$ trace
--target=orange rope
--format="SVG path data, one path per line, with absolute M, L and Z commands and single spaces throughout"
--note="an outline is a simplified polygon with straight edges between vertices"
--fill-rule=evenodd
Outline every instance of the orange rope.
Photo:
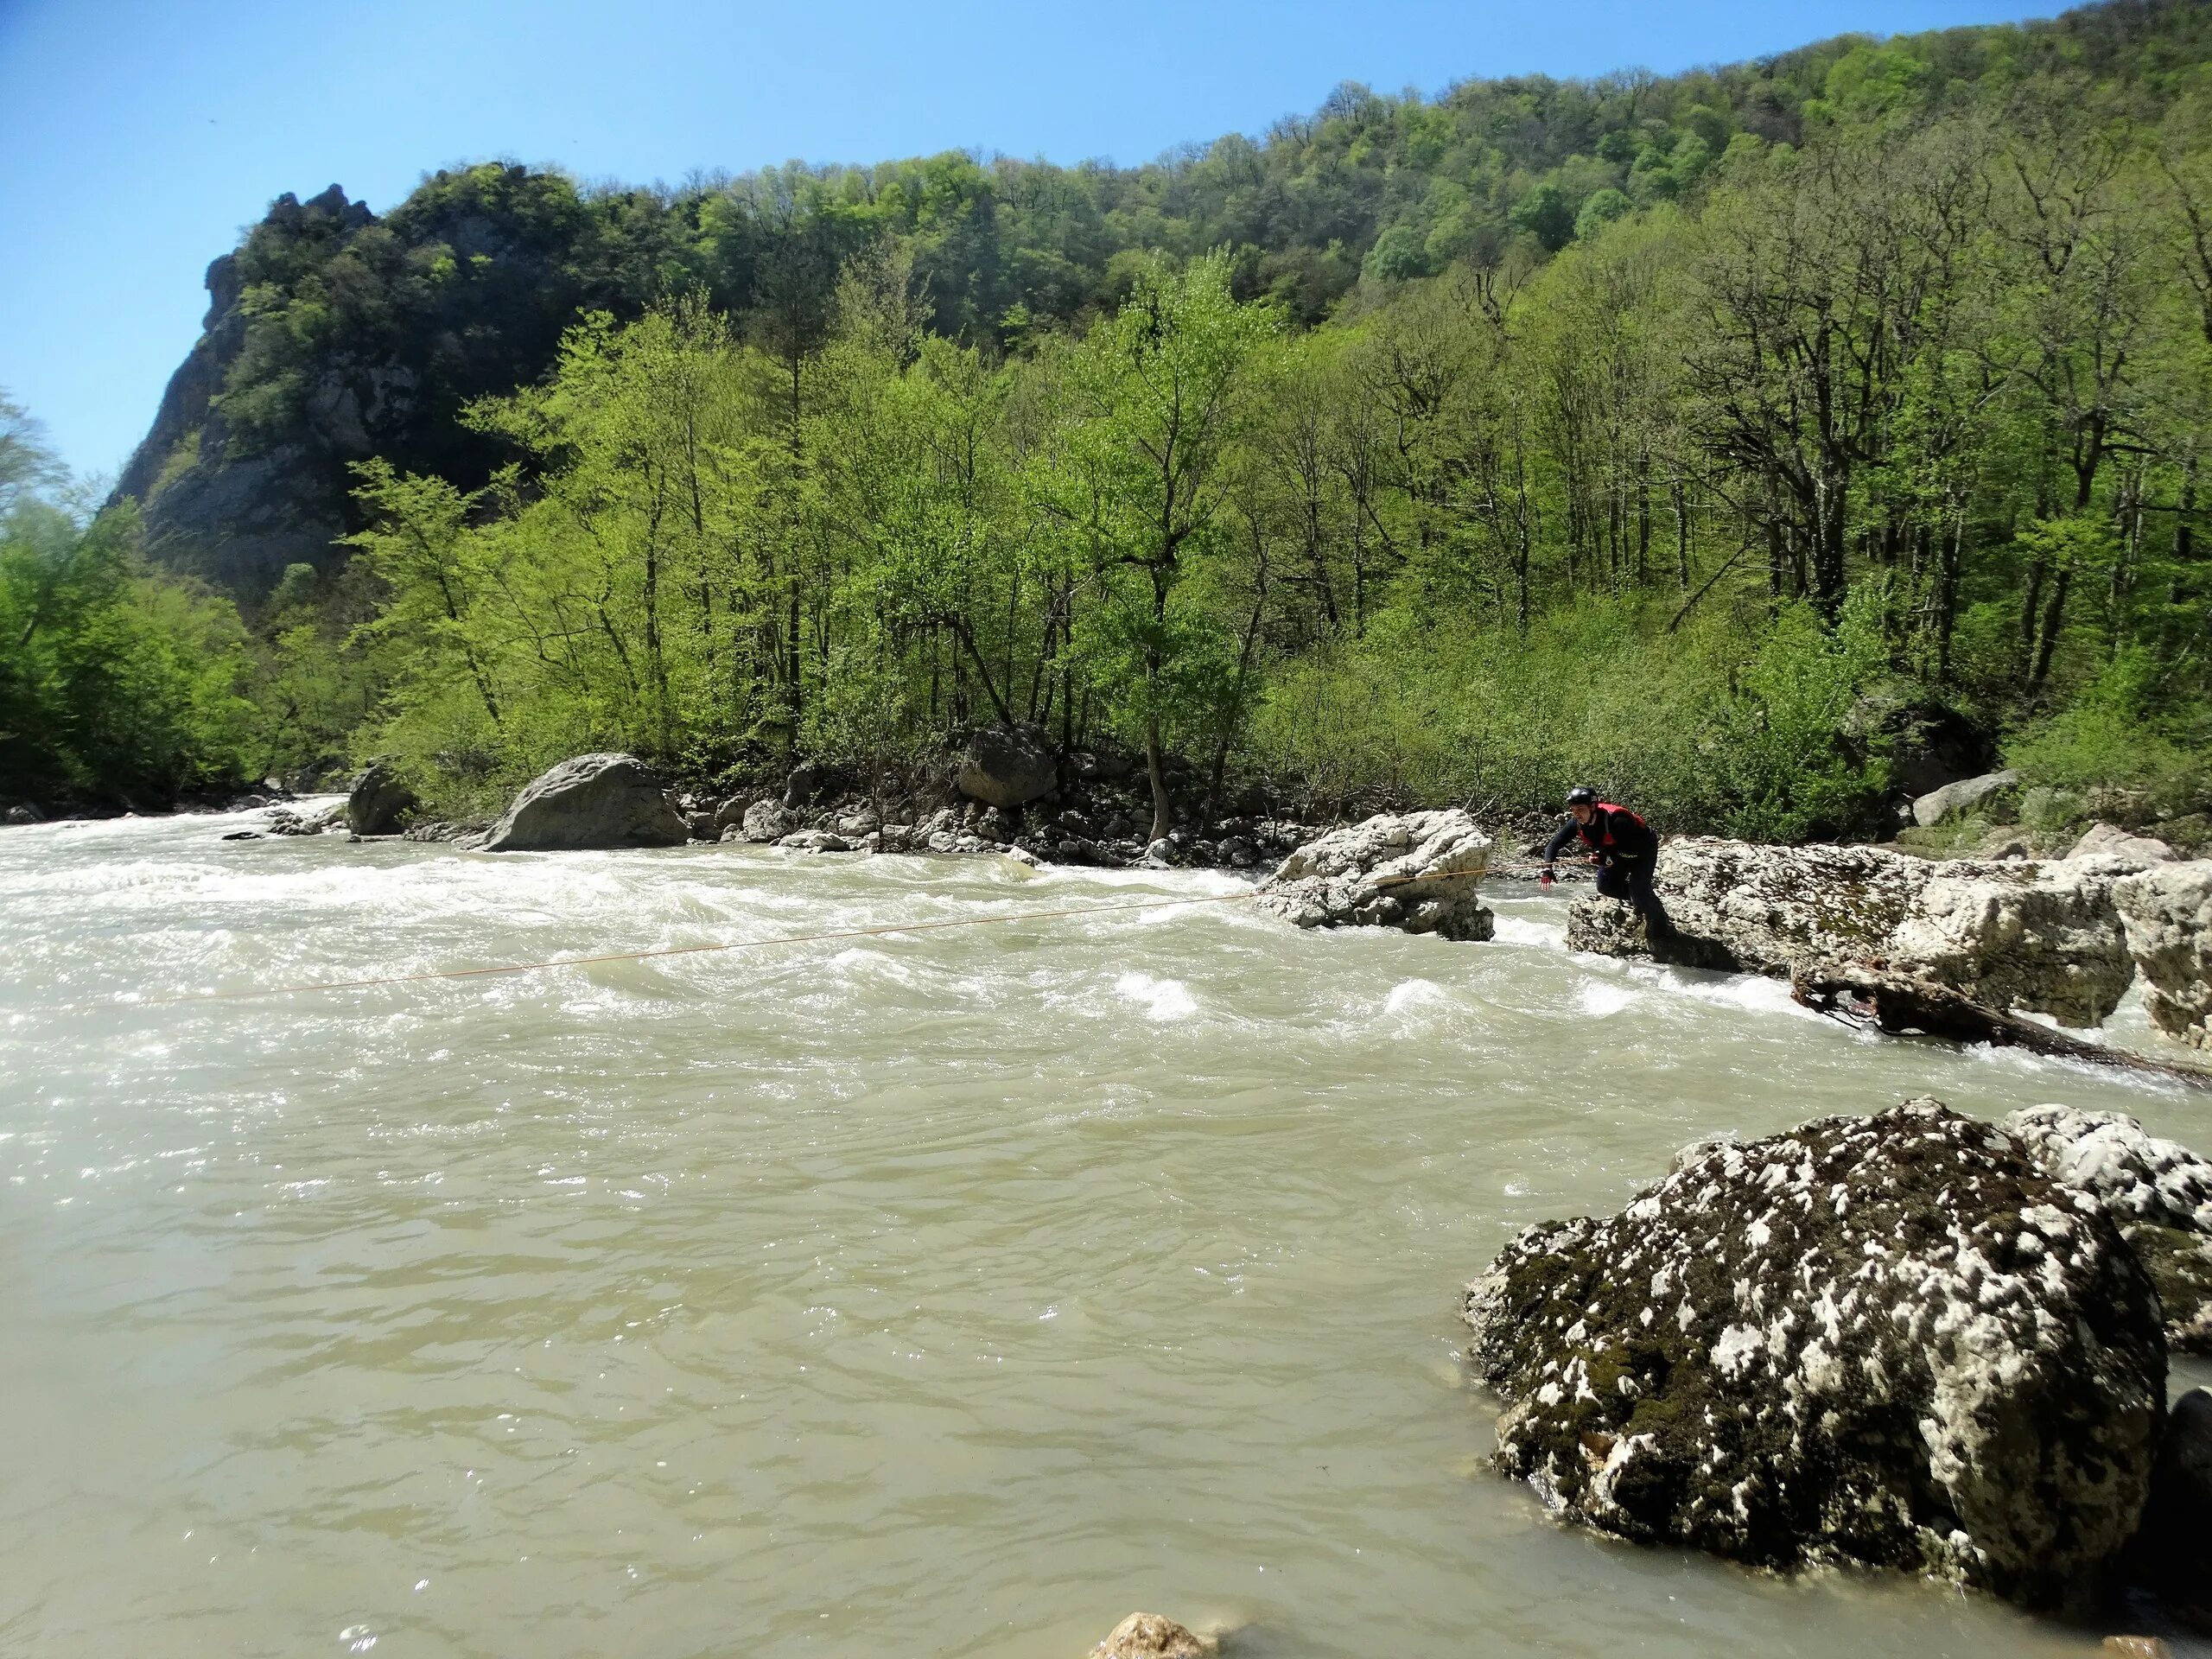
M 17 1011 L 29 1014 L 60 1014 L 93 1008 L 132 1008 L 370 988 L 385 986 L 531 972 L 553 969 L 935 931 L 969 926 L 1137 912 L 1249 900 L 1262 896 L 1259 888 L 1231 893 L 1153 900 L 1137 904 L 1083 906 L 879 925 L 802 935 L 667 947 L 524 963 L 489 965 L 357 979 L 132 999 L 114 998 L 47 1005 Z M 1439 876 L 1410 875 L 1390 878 L 1376 885 L 1384 887 L 1454 879 L 1455 872 Z

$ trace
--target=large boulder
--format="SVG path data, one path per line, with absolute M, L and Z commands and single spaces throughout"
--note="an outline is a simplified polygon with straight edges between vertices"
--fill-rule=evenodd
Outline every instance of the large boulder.
M 1261 886 L 1260 906 L 1303 926 L 1382 925 L 1458 940 L 1488 940 L 1494 934 L 1495 915 L 1480 903 L 1478 885 L 1487 867 L 1492 842 L 1465 812 L 1454 809 L 1373 817 L 1355 826 L 1330 832 L 1294 850 Z
M 2143 978 L 2145 1010 L 2160 1030 L 2195 1047 L 2212 1047 L 2212 859 L 2160 865 L 2115 881 L 2111 892 L 2135 966 Z
M 1647 954 L 1682 965 L 1785 976 L 1801 963 L 1835 961 L 1872 963 L 1940 984 L 2001 1009 L 2016 1007 L 2048 1014 L 2077 1027 L 2100 1025 L 2118 1004 L 2134 973 L 2113 893 L 2131 867 L 2119 861 L 1929 861 L 1879 847 L 1816 845 L 1792 848 L 1683 836 L 1663 843 L 1654 880 L 1673 928 L 1656 939 L 1617 901 L 1586 896 L 1570 906 L 1567 937 L 1570 948 L 1620 956 Z
M 2009 769 L 1952 783 L 1917 798 L 1911 805 L 1915 824 L 1927 828 L 1980 810 L 1986 811 L 1999 806 L 2020 786 L 2019 772 Z
M 353 784 L 344 807 L 344 818 L 351 832 L 360 836 L 402 834 L 419 804 L 415 792 L 389 764 L 378 760 L 364 770 Z
M 1051 745 L 1043 730 L 1030 725 L 995 725 L 977 729 L 967 741 L 956 779 L 957 790 L 971 799 L 1003 809 L 1016 809 L 1048 793 L 1058 785 L 1057 761 Z
M 805 826 L 804 814 L 771 797 L 754 802 L 746 809 L 736 828 L 739 836 L 745 841 L 760 844 L 772 843 Z M 724 839 L 729 839 L 729 831 L 724 830 Z
M 2107 822 L 2094 823 L 2075 842 L 2065 856 L 2069 860 L 2092 856 L 2103 856 L 2124 861 L 2140 868 L 2177 861 L 2180 855 L 2164 842 L 2151 836 L 2136 835 Z
M 2212 1353 L 2212 1164 L 2176 1142 L 2151 1135 L 2128 1115 L 2047 1104 L 2017 1110 L 2004 1123 L 2051 1178 L 2097 1200 L 2134 1249 L 2159 1294 L 2169 1347 Z
M 524 787 L 483 844 L 486 851 L 576 849 L 682 845 L 688 837 L 688 827 L 663 779 L 637 757 L 625 753 L 594 753 L 576 757 L 556 766 Z
M 1699 1147 L 1616 1217 L 1541 1224 L 1515 1236 L 1464 1298 L 1476 1370 L 1503 1401 L 1495 1463 L 1566 1516 L 1636 1541 L 1688 1545 L 1769 1567 L 1851 1562 L 1933 1571 L 2033 1605 L 2082 1604 L 2137 1526 L 2164 1417 L 2166 1357 L 2155 1291 L 2133 1252 L 2098 1202 L 2050 1179 L 2005 1131 L 1919 1100 L 1872 1117 L 1829 1117 L 1754 1143 Z

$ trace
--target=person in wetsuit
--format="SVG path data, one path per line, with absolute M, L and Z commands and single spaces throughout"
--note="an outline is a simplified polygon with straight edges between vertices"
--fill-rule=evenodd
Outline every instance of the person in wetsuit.
M 1554 878 L 1553 866 L 1567 843 L 1579 836 L 1599 867 L 1595 884 L 1600 895 L 1627 900 L 1651 930 L 1666 929 L 1669 921 L 1651 884 L 1658 846 L 1658 836 L 1640 816 L 1627 808 L 1599 800 L 1595 790 L 1580 785 L 1569 791 L 1567 799 L 1570 818 L 1553 836 L 1543 850 L 1543 880 L 1548 886 Z

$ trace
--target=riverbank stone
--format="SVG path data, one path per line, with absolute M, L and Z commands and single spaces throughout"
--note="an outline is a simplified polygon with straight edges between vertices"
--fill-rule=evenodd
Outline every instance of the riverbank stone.
M 1463 1297 L 1475 1371 L 1503 1401 L 1495 1463 L 1564 1516 L 1637 1541 L 1686 1545 L 1771 1568 L 1831 1561 L 1929 1571 L 2035 1606 L 2082 1606 L 2137 1526 L 2164 1415 L 2165 1350 L 2152 1283 L 2101 1205 L 2051 1179 L 2005 1130 L 1921 1099 L 1872 1116 L 1831 1116 L 1752 1143 L 1709 1143 L 1614 1217 L 1538 1224 L 1513 1238 Z
M 1044 732 L 1033 725 L 998 725 L 979 728 L 970 735 L 964 747 L 956 779 L 957 791 L 970 799 L 1002 809 L 1015 809 L 1044 797 L 1058 785 L 1058 765 L 1052 748 Z
M 1912 804 L 1912 821 L 1923 829 L 1979 811 L 1995 819 L 1998 808 L 2019 788 L 2022 780 L 2018 772 L 2008 769 L 1948 784 L 1916 798 Z
M 2051 1178 L 2097 1200 L 2137 1252 L 2159 1294 L 2169 1347 L 2212 1354 L 2212 1164 L 2175 1141 L 2150 1135 L 2137 1119 L 2125 1114 L 2046 1104 L 2015 1110 L 2004 1123 Z
M 1414 934 L 1433 933 L 1451 940 L 1484 941 L 1494 937 L 1495 914 L 1480 902 L 1478 882 L 1487 868 L 1492 842 L 1466 813 L 1457 809 L 1376 816 L 1354 826 L 1329 832 L 1293 851 L 1260 887 L 1259 906 L 1304 927 L 1386 925 Z
M 2104 856 L 2122 859 L 2142 868 L 2179 860 L 2180 855 L 2171 846 L 2155 837 L 2134 834 L 2107 823 L 2093 823 L 2074 843 L 2065 855 L 2070 860 L 2090 856 Z
M 605 753 L 579 756 L 554 766 L 524 788 L 483 843 L 485 851 L 562 850 L 683 845 L 689 829 L 663 779 L 642 760 L 626 753 Z
M 2132 868 L 2120 860 L 1933 861 L 1883 847 L 1819 844 L 1792 848 L 1703 837 L 1672 837 L 1662 846 L 1653 881 L 1673 926 L 1655 940 L 1619 902 L 1592 895 L 1572 901 L 1567 926 L 1569 948 L 1619 956 L 1649 955 L 1681 966 L 1786 976 L 1801 962 L 1861 962 L 1929 980 L 2001 1010 L 2015 1007 L 2049 1014 L 2075 1027 L 2100 1026 L 2118 1004 L 2136 971 L 2113 893 Z
M 2212 1047 L 2212 859 L 2158 865 L 2115 881 L 2111 891 L 2135 968 L 2143 979 L 2145 1012 L 2160 1030 L 2192 1047 Z
M 402 833 L 417 807 L 417 798 L 413 791 L 388 763 L 376 761 L 363 771 L 351 786 L 343 812 L 348 828 L 355 836 L 376 836 Z

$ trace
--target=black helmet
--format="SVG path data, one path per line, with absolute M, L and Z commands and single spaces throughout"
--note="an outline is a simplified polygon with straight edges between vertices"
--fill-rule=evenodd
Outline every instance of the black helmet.
M 1595 805 L 1599 799 L 1595 790 L 1588 786 L 1576 786 L 1570 789 L 1566 798 L 1567 804 L 1571 807 L 1577 805 Z

